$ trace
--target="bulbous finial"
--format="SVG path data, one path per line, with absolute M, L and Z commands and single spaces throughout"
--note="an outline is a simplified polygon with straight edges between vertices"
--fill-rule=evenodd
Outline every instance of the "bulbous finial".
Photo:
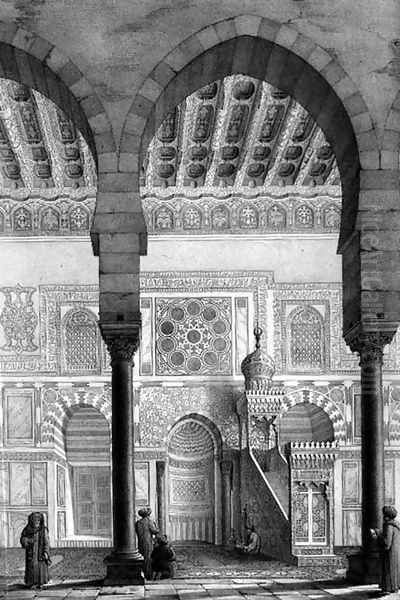
M 254 329 L 254 334 L 256 342 L 254 351 L 244 358 L 241 365 L 242 372 L 245 378 L 245 384 L 246 390 L 267 390 L 271 384 L 271 382 L 275 369 L 273 359 L 261 349 L 260 339 L 263 333 L 263 331 L 257 323 Z
M 263 331 L 259 326 L 258 321 L 254 330 L 254 334 L 256 341 L 255 348 L 258 349 L 260 348 L 260 339 L 263 333 Z

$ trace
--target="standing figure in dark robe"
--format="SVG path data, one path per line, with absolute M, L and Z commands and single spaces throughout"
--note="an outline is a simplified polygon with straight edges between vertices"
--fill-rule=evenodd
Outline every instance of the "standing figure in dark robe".
M 144 559 L 144 575 L 146 579 L 151 580 L 152 578 L 151 556 L 153 549 L 153 536 L 158 534 L 158 528 L 154 521 L 150 518 L 151 512 L 150 508 L 139 509 L 138 513 L 141 518 L 136 521 L 135 528 L 138 540 L 138 549 Z
M 48 567 L 50 563 L 48 530 L 45 526 L 44 521 L 44 515 L 39 512 L 34 512 L 29 515 L 28 520 L 28 524 L 23 530 L 21 534 L 20 543 L 25 549 L 25 584 L 30 587 L 41 587 L 49 581 L 49 571 Z
M 381 532 L 374 530 L 371 531 L 373 537 L 377 539 L 381 547 L 382 555 L 382 566 L 381 589 L 384 594 L 388 594 L 398 592 L 400 587 L 400 522 L 396 520 L 397 512 L 395 508 L 391 506 L 383 506 L 383 528 Z
M 152 563 L 152 569 L 154 573 L 154 579 L 159 580 L 157 579 L 173 578 L 176 570 L 176 555 L 174 549 L 168 541 L 167 535 L 162 535 L 157 538 L 156 543 L 151 555 Z

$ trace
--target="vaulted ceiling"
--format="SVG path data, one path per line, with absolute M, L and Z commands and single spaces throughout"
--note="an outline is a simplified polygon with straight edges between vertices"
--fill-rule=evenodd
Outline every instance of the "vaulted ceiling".
M 338 226 L 341 194 L 339 174 L 333 152 L 323 133 L 304 108 L 286 94 L 266 83 L 245 76 L 235 75 L 212 83 L 194 93 L 167 115 L 150 144 L 142 174 L 142 196 L 149 229 L 161 232 L 188 230 L 192 232 L 216 231 L 289 230 L 306 228 L 335 230 Z

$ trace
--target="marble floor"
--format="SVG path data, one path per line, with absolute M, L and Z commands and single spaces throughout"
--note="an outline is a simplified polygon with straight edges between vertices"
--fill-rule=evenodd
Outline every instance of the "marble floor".
M 101 587 L 95 583 L 76 581 L 49 584 L 45 589 L 38 591 L 28 590 L 17 584 L 10 585 L 0 593 L 0 600 L 126 600 L 148 599 L 159 600 L 199 600 L 210 598 L 217 600 L 342 600 L 367 600 L 378 597 L 378 586 L 351 586 L 342 580 L 317 580 L 275 577 L 271 579 L 248 577 L 250 578 L 229 578 L 216 580 L 211 578 L 195 578 L 145 583 L 144 587 Z
M 79 575 L 78 563 L 82 558 L 80 554 L 68 556 L 68 568 L 62 568 L 61 554 L 57 560 L 56 548 L 52 555 L 53 565 L 51 575 L 53 579 L 44 589 L 37 591 L 27 589 L 22 585 L 23 577 L 23 565 L 10 576 L 0 579 L 0 600 L 131 600 L 142 599 L 165 600 L 200 600 L 208 598 L 224 600 L 263 600 L 367 600 L 378 596 L 378 586 L 351 586 L 344 581 L 345 570 L 342 563 L 328 568 L 321 565 L 313 567 L 298 567 L 263 557 L 247 557 L 220 547 L 202 544 L 176 546 L 177 558 L 177 577 L 173 580 L 147 582 L 143 587 L 103 587 L 100 582 L 105 572 L 94 569 L 91 574 Z M 58 559 L 60 561 L 57 568 L 53 568 Z

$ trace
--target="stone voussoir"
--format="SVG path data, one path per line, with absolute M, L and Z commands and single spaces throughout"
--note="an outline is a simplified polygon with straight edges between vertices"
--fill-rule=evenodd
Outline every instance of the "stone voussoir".
M 255 15 L 241 15 L 234 19 L 235 23 L 235 27 L 238 35 L 244 35 L 257 36 L 262 19 L 263 18 Z
M 219 44 L 220 40 L 217 34 L 215 27 L 211 25 L 201 30 L 195 34 L 200 43 L 204 50 L 208 50 L 210 48 Z
M 281 25 L 276 35 L 275 39 L 275 43 L 276 43 L 288 49 L 291 49 L 298 35 L 298 31 L 293 28 L 286 25 Z
M 237 34 L 235 23 L 235 19 L 231 18 L 217 23 L 214 26 L 217 34 L 220 41 L 226 41 L 235 38 Z
M 149 76 L 155 81 L 164 89 L 173 78 L 176 74 L 174 70 L 164 61 L 161 61 L 153 70 Z
M 11 44 L 15 47 L 25 51 L 28 51 L 34 40 L 37 36 L 33 32 L 29 32 L 26 30 L 19 27 L 16 31 Z
M 39 36 L 35 36 L 35 38 L 33 39 L 29 48 L 29 53 L 31 54 L 41 61 L 45 60 L 46 58 L 53 49 L 54 45 L 47 40 Z

